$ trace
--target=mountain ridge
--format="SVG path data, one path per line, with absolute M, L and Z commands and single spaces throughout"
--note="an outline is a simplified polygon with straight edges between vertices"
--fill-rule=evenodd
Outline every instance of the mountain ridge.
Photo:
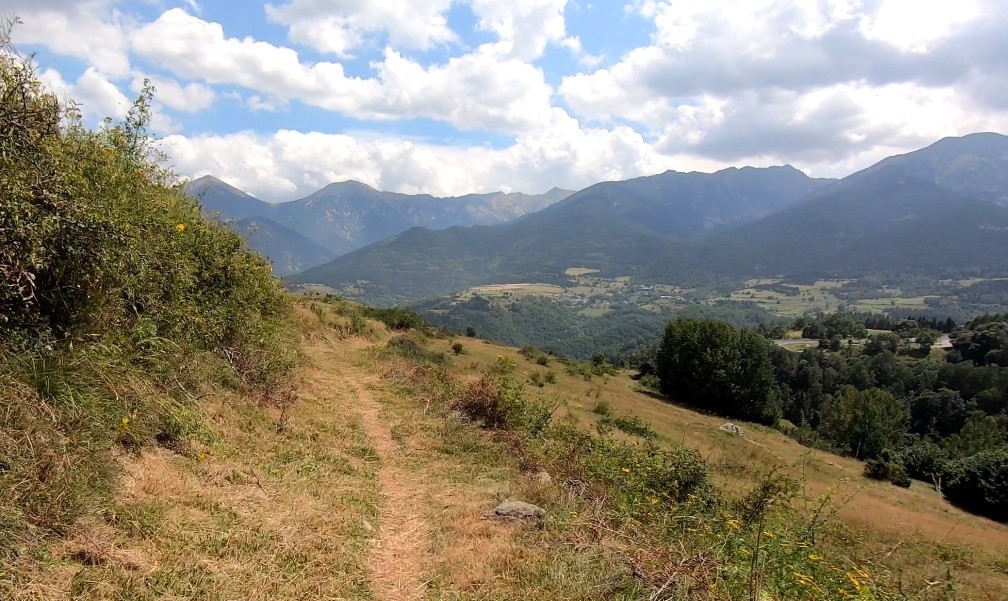
M 996 133 L 945 139 L 913 153 L 891 157 L 840 180 L 813 180 L 793 168 L 735 168 L 709 174 L 671 172 L 622 182 L 605 182 L 591 186 L 544 210 L 507 224 L 476 230 L 408 231 L 295 276 L 293 283 L 323 283 L 339 290 L 349 282 L 367 282 L 364 298 L 391 301 L 446 294 L 471 285 L 528 281 L 554 282 L 564 279 L 563 270 L 574 265 L 598 269 L 606 276 L 628 275 L 647 280 L 705 281 L 719 277 L 873 273 L 881 270 L 932 269 L 935 273 L 1008 272 L 1008 255 L 987 250 L 1008 247 L 1008 209 L 1000 204 L 1008 192 L 1008 181 L 998 168 L 1008 155 L 1008 138 Z M 777 194 L 761 216 L 752 210 L 763 193 Z M 731 224 L 718 223 L 718 209 L 746 217 Z M 676 183 L 673 195 L 656 193 L 665 179 Z M 697 189 L 693 180 L 708 182 Z M 764 176 L 774 185 L 765 187 Z

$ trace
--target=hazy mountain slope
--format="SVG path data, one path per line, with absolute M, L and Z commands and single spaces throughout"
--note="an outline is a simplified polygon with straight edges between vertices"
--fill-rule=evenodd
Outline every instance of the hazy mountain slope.
M 184 190 L 186 194 L 198 200 L 204 212 L 212 216 L 218 216 L 224 222 L 236 221 L 248 217 L 259 215 L 267 215 L 273 209 L 273 205 L 248 194 L 212 176 L 205 176 L 185 183 Z
M 1008 136 L 987 132 L 958 137 L 945 138 L 921 150 L 888 158 L 848 179 L 854 181 L 882 170 L 924 180 L 965 196 L 1008 207 Z
M 567 197 L 574 192 L 556 188 L 539 195 L 500 192 L 443 198 L 426 195 L 411 195 L 378 191 L 362 183 L 351 181 L 331 184 L 305 198 L 283 203 L 266 203 L 214 177 L 206 176 L 186 184 L 186 192 L 199 200 L 206 213 L 219 216 L 223 222 L 231 222 L 250 217 L 264 217 L 283 225 L 337 255 L 353 250 L 417 226 L 440 229 L 456 225 L 499 224 L 544 208 Z
M 290 228 L 267 218 L 258 216 L 244 218 L 228 224 L 232 229 L 245 237 L 248 245 L 273 263 L 273 270 L 276 275 L 288 275 L 328 261 L 335 257 L 335 253 L 313 242 Z
M 685 173 L 670 171 L 657 175 L 616 182 L 606 182 L 594 185 L 545 210 L 535 217 L 545 223 L 552 215 L 558 223 L 570 219 L 618 225 L 622 228 L 646 231 L 663 237 L 676 239 L 695 238 L 754 221 L 793 205 L 808 194 L 823 189 L 835 180 L 810 178 L 790 166 L 765 168 L 729 168 L 712 174 L 695 172 Z
M 566 267 L 588 265 L 610 275 L 636 274 L 645 275 L 663 267 L 658 262 L 680 264 L 678 239 L 692 238 L 752 220 L 798 202 L 808 192 L 829 186 L 833 180 L 815 180 L 790 167 L 731 169 L 712 174 L 667 172 L 659 175 L 627 181 L 599 183 L 543 210 L 502 226 L 478 228 L 454 228 L 444 231 L 412 230 L 300 274 L 294 281 L 324 283 L 335 287 L 366 279 L 369 297 L 415 297 L 447 293 L 460 287 L 493 281 L 551 281 L 562 278 Z
M 1003 153 L 1008 152 L 1008 138 L 995 134 L 981 134 L 944 140 L 914 153 L 890 158 L 849 177 L 805 203 L 741 228 L 714 236 L 695 245 L 695 260 L 700 269 L 747 275 L 820 273 L 855 275 L 880 271 L 915 271 L 931 274 L 1008 271 L 1008 209 L 997 204 L 1006 191 L 1004 174 L 991 166 L 1005 160 Z M 967 165 L 987 167 L 972 169 L 968 178 L 964 174 Z

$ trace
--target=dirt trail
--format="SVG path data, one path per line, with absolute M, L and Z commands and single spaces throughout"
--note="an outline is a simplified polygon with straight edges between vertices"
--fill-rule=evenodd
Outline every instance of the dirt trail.
M 357 399 L 356 411 L 360 414 L 364 428 L 380 461 L 378 481 L 381 498 L 376 537 L 373 541 L 369 559 L 369 571 L 372 590 L 378 599 L 389 601 L 407 601 L 424 599 L 426 590 L 422 557 L 429 546 L 427 525 L 423 519 L 424 487 L 405 467 L 402 448 L 393 439 L 389 426 L 382 415 L 381 406 L 365 388 L 370 376 L 362 370 L 353 367 L 344 359 L 325 360 L 335 351 L 331 348 L 318 348 L 314 354 L 319 361 L 319 366 L 331 377 L 336 375 L 336 380 L 350 385 L 353 397 Z

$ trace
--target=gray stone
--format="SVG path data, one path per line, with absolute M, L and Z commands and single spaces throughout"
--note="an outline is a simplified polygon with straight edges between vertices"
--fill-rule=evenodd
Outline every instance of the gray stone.
M 743 429 L 736 425 L 730 422 L 726 422 L 719 427 L 720 430 L 739 436 L 742 436 L 744 433 Z
M 548 513 L 544 509 L 532 504 L 520 501 L 505 501 L 496 507 L 493 511 L 493 515 L 498 517 L 524 519 L 544 519 Z

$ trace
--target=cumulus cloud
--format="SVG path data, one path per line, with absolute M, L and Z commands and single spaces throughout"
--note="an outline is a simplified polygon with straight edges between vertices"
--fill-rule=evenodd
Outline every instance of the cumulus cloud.
M 721 160 L 766 159 L 813 163 L 835 162 L 880 146 L 908 148 L 940 137 L 1005 126 L 1004 98 L 990 89 L 1005 89 L 1008 54 L 1003 32 L 1008 25 L 1008 14 L 989 1 L 955 3 L 896 0 L 809 0 L 784 3 L 767 0 L 739 3 L 722 0 L 642 0 L 633 8 L 656 23 L 650 44 L 633 49 L 612 67 L 565 77 L 559 91 L 577 115 L 602 122 L 629 122 L 646 132 L 661 132 L 657 148 L 664 152 L 686 152 Z M 1001 112 L 985 111 L 978 120 L 974 110 L 979 104 L 1000 105 Z
M 139 92 L 146 78 L 154 87 L 156 98 L 162 103 L 170 108 L 189 113 L 199 112 L 208 108 L 212 105 L 215 99 L 215 93 L 211 88 L 197 83 L 190 83 L 183 85 L 177 81 L 169 78 L 141 74 L 137 74 L 133 79 L 131 86 L 134 92 Z
M 58 71 L 51 69 L 40 72 L 40 79 L 59 97 L 73 100 L 82 114 L 87 117 L 101 119 L 108 117 L 119 119 L 126 115 L 132 103 L 103 73 L 93 67 L 89 67 L 75 82 L 67 82 Z
M 2 12 L 17 15 L 21 22 L 15 30 L 16 39 L 19 43 L 43 45 L 56 54 L 71 56 L 85 61 L 91 66 L 112 77 L 122 77 L 128 75 L 130 68 L 126 33 L 131 25 L 130 20 L 114 8 L 115 0 L 7 0 Z
M 422 2 L 407 0 L 390 0 L 379 2 L 368 0 L 292 0 L 279 6 L 271 4 L 265 6 L 266 15 L 272 21 L 286 26 L 291 40 L 319 51 L 349 57 L 354 50 L 367 43 L 369 38 L 385 33 L 392 48 L 425 49 L 455 40 L 456 36 L 448 26 L 446 14 L 452 0 L 429 0 Z
M 477 27 L 495 34 L 498 39 L 492 46 L 495 52 L 507 57 L 529 61 L 540 57 L 548 44 L 562 41 L 565 36 L 566 27 L 563 12 L 568 0 L 509 0 L 505 2 L 498 0 L 469 0 L 472 9 L 479 19 Z
M 222 26 L 190 15 L 178 8 L 164 13 L 155 21 L 137 30 L 132 37 L 132 45 L 138 54 L 186 79 L 199 79 L 212 84 L 237 84 L 271 97 L 297 100 L 364 120 L 397 120 L 423 117 L 443 121 L 463 129 L 478 129 L 514 133 L 541 126 L 541 115 L 549 112 L 552 89 L 545 82 L 541 71 L 530 63 L 500 57 L 490 46 L 450 59 L 445 63 L 425 66 L 390 48 L 386 49 L 382 60 L 373 64 L 376 74 L 373 78 L 347 77 L 342 64 L 334 62 L 303 63 L 294 50 L 247 38 L 240 39 L 226 37 Z
M 609 39 L 608 22 L 591 21 L 595 8 L 562 0 L 388 0 L 273 0 L 242 16 L 274 24 L 258 37 L 237 37 L 229 26 L 202 17 L 195 0 L 131 4 L 115 0 L 9 0 L 10 9 L 25 22 L 14 31 L 18 44 L 39 44 L 55 56 L 76 59 L 56 66 L 44 58 L 42 77 L 59 93 L 76 98 L 89 118 L 122 117 L 146 75 L 158 89 L 152 128 L 161 135 L 181 174 L 216 174 L 269 199 L 292 199 L 338 179 L 356 179 L 387 190 L 454 194 L 501 189 L 541 191 L 556 185 L 577 188 L 604 179 L 619 179 L 674 169 L 712 170 L 735 164 L 791 164 L 817 175 L 843 175 L 890 154 L 912 150 L 943 136 L 1008 128 L 1008 13 L 1000 0 L 750 0 L 626 0 L 625 10 L 653 25 L 632 47 L 624 30 Z M 256 132 L 190 131 L 208 120 L 188 117 L 214 108 L 220 97 L 255 122 Z M 543 73 L 558 74 L 551 46 L 565 49 L 577 64 L 554 89 Z M 431 132 L 426 120 L 433 120 L 444 137 L 474 140 L 465 145 L 367 130 Z M 321 109 L 311 131 L 284 129 L 303 104 Z M 456 10 L 471 10 L 473 32 L 451 29 L 469 20 Z M 584 49 L 606 47 L 607 65 Z M 578 19 L 566 22 L 568 3 L 578 8 Z M 153 18 L 146 10 L 174 5 Z M 352 118 L 356 131 L 340 130 Z

